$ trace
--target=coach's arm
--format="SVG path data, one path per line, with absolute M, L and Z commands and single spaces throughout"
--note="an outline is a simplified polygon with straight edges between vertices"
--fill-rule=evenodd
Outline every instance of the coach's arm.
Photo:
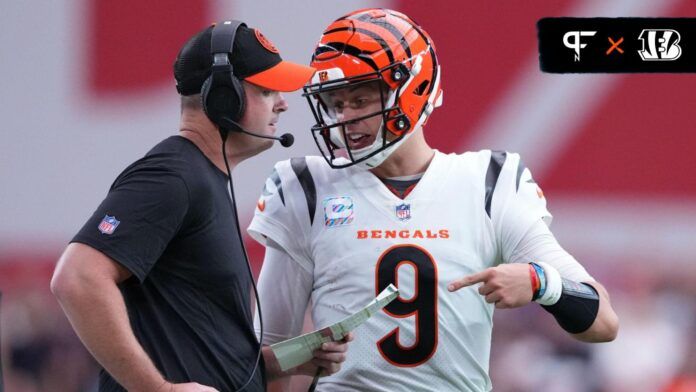
M 59 302 L 80 339 L 93 356 L 116 381 L 129 391 L 215 391 L 215 389 L 194 383 L 180 384 L 171 384 L 160 373 L 137 340 L 130 325 L 124 300 L 117 284 L 131 277 L 131 272 L 120 264 L 94 248 L 81 243 L 71 243 L 59 259 L 50 284 L 51 290 Z

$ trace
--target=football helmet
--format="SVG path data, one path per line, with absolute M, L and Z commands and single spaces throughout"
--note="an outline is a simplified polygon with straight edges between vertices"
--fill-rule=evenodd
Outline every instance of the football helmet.
M 342 168 L 358 164 L 367 168 L 377 167 L 419 127 L 423 125 L 432 111 L 442 103 L 442 91 L 440 87 L 440 69 L 432 40 L 426 32 L 405 14 L 393 10 L 372 8 L 355 11 L 336 20 L 326 28 L 312 56 L 311 66 L 317 69 L 310 83 L 303 88 L 303 96 L 307 98 L 316 122 L 312 129 L 314 139 L 322 154 L 332 168 Z M 328 95 L 341 89 L 349 89 L 377 81 L 380 85 L 381 110 L 343 121 L 331 104 L 327 102 Z M 381 116 L 381 123 L 374 142 L 367 146 L 352 150 L 347 142 L 346 125 L 374 116 Z

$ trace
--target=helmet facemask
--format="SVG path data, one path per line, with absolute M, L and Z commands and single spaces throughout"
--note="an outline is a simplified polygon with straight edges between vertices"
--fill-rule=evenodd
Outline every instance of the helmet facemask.
M 315 49 L 310 65 L 317 70 L 310 84 L 304 87 L 304 92 L 316 121 L 312 131 L 316 144 L 331 167 L 342 168 L 357 164 L 369 168 L 377 167 L 423 124 L 432 112 L 442 101 L 442 92 L 440 88 L 440 69 L 435 53 L 435 48 L 426 32 L 405 15 L 393 10 L 373 8 L 355 11 L 340 18 L 327 27 Z M 362 106 L 356 103 L 350 107 L 353 118 L 343 119 L 330 100 L 330 93 L 339 94 L 338 102 L 347 97 L 352 100 L 349 89 L 359 88 L 363 84 L 376 83 L 385 87 L 380 89 L 379 104 Z M 363 133 L 371 136 L 379 123 L 377 134 L 369 146 L 356 139 L 356 134 L 361 133 L 357 122 L 369 122 L 370 129 Z
M 401 141 L 409 135 L 410 123 L 408 118 L 396 103 L 401 92 L 406 83 L 400 85 L 394 90 L 390 89 L 385 80 L 385 73 L 396 74 L 402 73 L 398 78 L 403 78 L 405 82 L 408 75 L 403 72 L 401 64 L 395 64 L 372 73 L 348 77 L 341 77 L 332 80 L 310 84 L 304 87 L 304 92 L 316 121 L 311 130 L 315 141 L 320 151 L 331 167 L 336 168 L 343 168 L 357 164 L 369 168 L 375 167 L 382 163 Z M 376 83 L 379 96 L 380 109 L 341 122 L 340 117 L 331 101 L 331 94 L 346 89 L 353 90 Z M 372 142 L 357 149 L 351 148 L 348 140 L 349 136 L 346 126 L 377 116 L 381 117 L 381 122 Z M 332 70 L 335 74 L 341 70 Z M 321 71 L 317 74 L 322 77 Z

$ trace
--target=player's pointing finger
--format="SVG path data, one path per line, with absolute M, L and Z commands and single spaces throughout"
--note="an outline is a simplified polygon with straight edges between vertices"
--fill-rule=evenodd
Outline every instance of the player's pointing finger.
M 450 292 L 458 290 L 464 287 L 469 286 L 473 284 L 486 281 L 488 278 L 489 273 L 489 269 L 484 270 L 478 273 L 469 275 L 454 281 L 448 285 L 448 289 Z

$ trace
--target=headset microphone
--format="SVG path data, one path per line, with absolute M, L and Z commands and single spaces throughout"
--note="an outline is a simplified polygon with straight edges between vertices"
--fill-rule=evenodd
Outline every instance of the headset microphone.
M 294 142 L 294 136 L 289 133 L 285 133 L 278 137 L 274 136 L 261 135 L 257 133 L 251 132 L 245 129 L 238 123 L 234 121 L 228 117 L 223 117 L 219 120 L 227 125 L 230 128 L 234 128 L 238 131 L 252 136 L 262 138 L 275 140 L 280 142 L 281 145 L 286 148 L 292 146 Z
M 289 133 L 285 133 L 280 136 L 279 141 L 282 146 L 287 148 L 288 147 L 292 146 L 294 142 L 294 136 Z

